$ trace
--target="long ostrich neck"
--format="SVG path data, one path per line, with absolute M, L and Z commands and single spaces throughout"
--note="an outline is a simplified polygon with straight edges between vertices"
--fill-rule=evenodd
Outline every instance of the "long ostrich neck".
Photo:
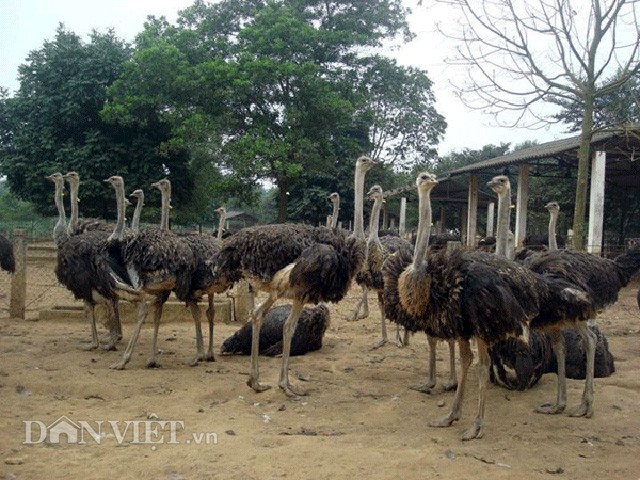
M 63 185 L 62 181 L 55 181 L 55 188 L 54 201 L 57 208 L 59 217 L 58 220 L 57 225 L 66 225 L 66 213 L 64 208 L 63 199 Z
M 114 188 L 116 193 L 117 213 L 117 218 L 115 227 L 113 232 L 110 237 L 112 239 L 122 239 L 123 235 L 125 220 L 125 208 L 126 208 L 124 200 L 125 193 L 124 190 L 124 185 L 120 183 L 115 183 Z
M 78 222 L 78 195 L 79 185 L 75 181 L 70 183 L 70 215 L 69 222 L 67 228 L 67 234 L 70 236 L 75 234 L 77 228 Z
M 427 251 L 431 228 L 432 218 L 432 213 L 430 197 L 430 191 L 419 191 L 419 216 L 418 233 L 415 245 L 414 254 L 413 265 L 418 266 L 427 261 Z
M 330 227 L 330 228 L 335 229 L 337 225 L 338 216 L 339 212 L 339 200 L 334 202 L 333 203 L 333 210 L 331 218 Z
M 222 239 L 224 225 L 226 218 L 226 212 L 221 210 L 218 226 L 217 238 L 220 240 Z
M 370 221 L 369 228 L 369 240 L 374 240 L 378 238 L 379 226 L 379 222 L 382 203 L 382 198 L 376 197 L 373 204 Z
M 354 184 L 354 196 L 355 194 L 354 203 L 354 235 L 358 238 L 365 238 L 364 231 L 364 180 L 365 174 L 359 164 L 356 165 Z
M 548 247 L 549 251 L 557 250 L 558 248 L 556 234 L 556 230 L 558 215 L 558 211 L 550 211 L 550 217 L 548 229 L 549 242 Z
M 131 227 L 133 231 L 138 232 L 139 230 L 140 221 L 141 213 L 144 201 L 144 197 L 141 193 L 138 197 L 136 207 L 132 219 Z
M 161 224 L 160 226 L 161 230 L 169 230 L 169 211 L 170 207 L 171 191 L 170 187 L 161 190 Z
M 496 236 L 496 255 L 506 257 L 508 254 L 508 234 L 510 227 L 510 206 L 511 192 L 510 188 L 506 188 L 506 191 L 502 193 L 498 196 L 498 222 Z

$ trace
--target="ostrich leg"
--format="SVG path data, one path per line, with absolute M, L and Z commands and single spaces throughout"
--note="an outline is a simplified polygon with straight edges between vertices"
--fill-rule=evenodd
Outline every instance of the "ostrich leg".
M 488 352 L 487 344 L 482 340 L 477 338 L 479 360 L 478 371 L 478 408 L 475 420 L 472 426 L 463 432 L 461 439 L 464 440 L 469 440 L 483 437 L 483 420 L 485 407 L 486 391 L 486 387 L 489 376 L 489 370 L 491 362 Z
M 215 313 L 214 302 L 214 294 L 208 294 L 208 307 L 206 313 L 208 321 L 209 331 L 209 342 L 207 354 L 205 355 L 204 360 L 210 362 L 214 362 L 215 360 L 213 349 L 214 320 Z
M 464 399 L 465 388 L 467 375 L 469 368 L 473 360 L 473 354 L 471 350 L 469 340 L 464 340 L 459 340 L 460 354 L 461 376 L 452 405 L 450 413 L 444 417 L 431 421 L 429 426 L 436 427 L 449 427 L 452 423 L 460 418 L 462 404 Z
M 92 342 L 87 346 L 81 348 L 86 351 L 96 350 L 99 346 L 99 341 L 96 324 L 95 313 L 95 306 L 85 301 L 84 306 L 85 317 L 88 319 L 90 325 L 92 337 Z
M 355 321 L 363 319 L 368 317 L 369 313 L 368 304 L 368 290 L 366 286 L 362 285 L 362 291 L 361 298 L 357 305 L 352 318 L 351 317 L 351 321 Z M 361 315 L 360 313 L 361 307 L 363 310 Z
M 116 351 L 116 345 L 118 340 L 122 339 L 122 329 L 119 315 L 118 302 L 117 300 L 109 300 L 105 302 L 109 328 L 109 334 L 107 343 L 104 349 L 108 351 Z
M 376 349 L 381 347 L 388 343 L 388 339 L 384 308 L 383 296 L 382 292 L 378 292 L 377 295 L 378 299 L 378 303 L 381 314 L 381 339 L 373 345 L 372 349 Z
M 557 392 L 557 399 L 555 404 L 547 403 L 541 405 L 535 410 L 539 413 L 552 414 L 562 413 L 565 409 L 567 400 L 566 391 L 566 374 L 565 363 L 566 355 L 564 338 L 559 328 L 555 328 L 549 331 L 551 338 L 554 352 L 556 356 L 557 364 L 557 379 L 558 383 Z
M 290 384 L 288 375 L 291 341 L 304 305 L 301 301 L 296 300 L 292 304 L 290 313 L 283 327 L 283 356 L 279 382 L 279 387 L 284 390 L 285 394 L 290 397 L 304 396 L 307 393 L 303 390 Z
M 259 367 L 258 363 L 259 351 L 259 347 L 260 329 L 265 312 L 272 306 L 276 299 L 275 295 L 270 295 L 265 301 L 256 308 L 252 315 L 252 335 L 251 358 L 251 368 L 250 377 L 246 384 L 258 392 L 262 392 L 272 387 L 269 385 L 259 383 Z
M 436 386 L 436 351 L 437 339 L 430 336 L 428 336 L 429 352 L 429 371 L 428 375 L 427 382 L 423 384 L 419 384 L 409 385 L 411 389 L 424 393 L 431 394 L 435 393 L 434 387 Z
M 190 300 L 187 302 L 191 312 L 194 323 L 196 338 L 196 347 L 197 353 L 193 360 L 192 360 L 187 363 L 191 366 L 196 366 L 198 362 L 204 359 L 204 355 L 203 338 L 201 324 L 201 312 L 197 300 Z
M 139 336 L 141 328 L 146 318 L 148 311 L 148 306 L 147 302 L 143 300 L 138 302 L 137 314 L 138 322 L 132 334 L 132 336 L 120 362 L 113 363 L 110 367 L 112 369 L 123 370 L 130 359 L 131 355 Z
M 585 385 L 580 406 L 569 414 L 572 416 L 583 416 L 590 418 L 593 414 L 593 396 L 594 398 L 593 387 L 595 353 L 597 338 L 594 332 L 588 328 L 587 322 L 580 322 L 577 326 L 578 331 L 582 337 L 586 348 L 586 368 Z
M 147 368 L 159 368 L 160 366 L 156 359 L 157 351 L 157 339 L 159 330 L 159 326 L 162 314 L 164 304 L 167 300 L 170 294 L 170 291 L 164 291 L 157 295 L 154 304 L 154 331 L 153 336 L 151 357 L 146 364 Z M 202 342 L 202 338 L 200 338 L 201 344 Z M 201 331 L 200 336 L 202 337 Z
M 443 384 L 444 390 L 448 391 L 456 389 L 458 385 L 456 370 L 455 365 L 455 340 L 448 340 L 449 350 L 449 358 L 450 372 L 449 381 Z

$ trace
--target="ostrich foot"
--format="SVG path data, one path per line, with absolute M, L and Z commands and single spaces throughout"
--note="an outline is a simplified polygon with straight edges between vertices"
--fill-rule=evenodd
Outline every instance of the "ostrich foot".
M 402 348 L 409 344 L 405 342 L 401 337 L 402 336 L 397 335 L 396 338 L 396 345 L 398 348 Z
M 371 349 L 374 350 L 380 348 L 389 342 L 387 338 L 382 338 L 377 342 L 372 345 Z
M 426 394 L 432 395 L 438 393 L 435 388 L 436 385 L 435 382 L 426 382 L 428 383 L 420 384 L 415 384 L 409 385 L 409 388 L 416 391 Z
M 453 381 L 452 380 L 448 381 L 443 384 L 443 389 L 446 391 L 453 391 L 457 389 L 458 385 L 457 381 Z
M 347 321 L 358 321 L 364 319 L 368 317 L 368 314 L 367 314 L 356 312 L 351 318 L 347 318 Z
M 197 366 L 198 364 L 199 363 L 204 361 L 209 362 L 215 362 L 214 354 L 213 353 L 209 353 L 205 354 L 201 353 L 196 355 L 193 359 L 188 362 L 187 362 L 189 366 Z
M 461 436 L 461 440 L 465 441 L 469 440 L 482 438 L 483 434 L 483 425 L 481 421 L 476 420 L 472 426 L 463 432 Z
M 308 395 L 308 393 L 303 389 L 287 382 L 285 383 L 280 383 L 279 386 L 289 398 L 295 398 Z
M 80 346 L 82 347 L 79 348 L 84 351 L 93 351 L 99 348 L 99 345 L 96 343 L 90 343 L 92 344 Z
M 591 418 L 593 414 L 593 405 L 583 401 L 581 405 L 571 411 L 568 415 L 572 417 L 582 417 Z
M 250 378 L 250 379 L 246 381 L 247 385 L 251 387 L 254 391 L 259 393 L 267 390 L 271 388 L 271 386 L 266 384 L 262 384 L 252 378 Z
M 125 366 L 127 362 L 123 360 L 115 363 L 109 366 L 110 369 L 119 370 L 124 370 Z
M 454 421 L 458 420 L 460 418 L 452 413 L 447 414 L 449 415 L 430 421 L 428 426 L 441 428 L 446 427 L 450 427 Z
M 207 362 L 215 362 L 215 357 L 213 353 L 214 352 L 209 352 L 211 353 L 207 353 L 204 357 L 203 360 Z
M 565 409 L 566 405 L 557 404 L 545 403 L 536 408 L 536 412 L 540 413 L 549 414 L 557 414 L 562 413 Z
M 117 348 L 115 342 L 110 342 L 105 345 L 102 348 L 103 351 L 117 351 Z
M 153 369 L 161 368 L 161 365 L 157 362 L 155 358 L 150 358 L 146 365 L 146 368 Z

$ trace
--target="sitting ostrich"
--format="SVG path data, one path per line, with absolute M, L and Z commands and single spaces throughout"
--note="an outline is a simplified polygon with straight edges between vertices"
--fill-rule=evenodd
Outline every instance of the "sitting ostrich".
M 94 264 L 97 246 L 103 240 L 107 238 L 108 234 L 101 230 L 75 234 L 75 228 L 69 229 L 66 223 L 66 219 L 62 196 L 65 177 L 69 181 L 71 204 L 77 203 L 77 196 L 79 185 L 79 178 L 77 174 L 64 176 L 58 172 L 46 177 L 55 184 L 55 202 L 60 216 L 54 228 L 53 235 L 57 245 L 57 258 L 55 273 L 58 281 L 74 294 L 75 299 L 83 301 L 85 314 L 91 329 L 92 343 L 85 350 L 92 350 L 100 347 L 100 342 L 97 331 L 95 313 L 95 306 L 99 303 L 106 305 L 110 335 L 106 350 L 115 350 L 115 345 L 122 334 L 120 324 L 117 306 L 117 297 L 110 287 L 109 282 L 105 282 L 97 273 Z M 70 224 L 77 224 L 77 210 L 72 209 Z
M 124 232 L 124 183 L 122 177 L 114 176 L 107 180 L 115 187 L 118 210 L 118 220 L 114 232 L 104 244 L 96 258 L 100 272 L 106 272 L 114 290 L 121 297 L 138 304 L 137 311 L 137 324 L 120 362 L 113 363 L 110 368 L 122 370 L 130 359 L 148 311 L 147 299 L 152 296 L 154 307 L 154 329 L 151 356 L 146 367 L 157 367 L 157 338 L 164 304 L 173 290 L 179 300 L 187 301 L 190 291 L 191 279 L 195 266 L 194 256 L 190 247 L 178 236 L 168 229 L 169 204 L 170 198 L 162 194 L 161 228 L 147 228 L 136 234 Z M 162 185 L 169 181 L 165 179 L 151 185 L 163 191 Z
M 0 268 L 5 271 L 9 273 L 15 273 L 15 259 L 12 242 L 5 236 L 0 234 Z
M 385 304 L 389 317 L 411 329 L 419 329 L 436 338 L 457 340 L 460 348 L 461 364 L 460 379 L 449 415 L 429 423 L 433 427 L 447 427 L 460 418 L 468 369 L 474 359 L 469 340 L 475 338 L 478 346 L 479 366 L 478 410 L 473 425 L 462 434 L 463 441 L 483 436 L 485 393 L 490 363 L 488 348 L 500 340 L 513 336 L 523 336 L 527 330 L 527 324 L 540 315 L 549 315 L 542 307 L 551 302 L 563 301 L 565 309 L 588 310 L 591 306 L 585 293 L 577 289 L 570 283 L 543 277 L 508 259 L 482 252 L 442 251 L 429 254 L 427 248 L 432 218 L 430 200 L 430 192 L 437 183 L 435 176 L 427 172 L 419 173 L 416 181 L 419 195 L 419 225 L 413 260 L 401 254 L 390 257 L 384 266 Z
M 259 392 L 271 387 L 260 384 L 258 367 L 259 335 L 264 315 L 277 299 L 286 298 L 292 301 L 291 312 L 283 327 L 283 357 L 278 386 L 289 396 L 303 395 L 304 391 L 290 384 L 288 372 L 291 342 L 300 315 L 306 303 L 339 302 L 348 291 L 352 280 L 363 265 L 366 246 L 361 238 L 323 227 L 292 224 L 280 224 L 250 227 L 241 230 L 225 240 L 217 259 L 216 271 L 221 275 L 240 270 L 243 276 L 253 284 L 254 288 L 268 293 L 267 299 L 254 310 L 252 317 L 251 373 L 247 384 Z M 355 181 L 355 205 L 361 207 L 365 174 L 375 164 L 369 157 L 359 157 L 356 162 Z
M 330 313 L 327 306 L 322 304 L 312 308 L 306 306 L 302 311 L 291 341 L 290 356 L 296 356 L 303 355 L 311 351 L 319 350 L 322 346 L 322 342 L 325 331 L 330 325 Z M 291 305 L 280 305 L 270 309 L 265 316 L 260 331 L 259 351 L 261 355 L 274 356 L 282 354 L 283 350 L 283 328 L 286 320 L 289 316 L 291 311 Z M 240 354 L 247 355 L 251 354 L 252 322 L 248 322 L 222 343 L 221 354 Z

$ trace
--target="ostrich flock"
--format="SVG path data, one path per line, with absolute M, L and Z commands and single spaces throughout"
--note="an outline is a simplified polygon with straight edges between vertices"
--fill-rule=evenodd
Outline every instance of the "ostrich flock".
M 586 380 L 580 404 L 570 415 L 591 417 L 593 413 L 593 376 L 606 376 L 613 370 L 613 360 L 607 350 L 606 340 L 592 324 L 597 313 L 617 300 L 618 292 L 640 268 L 640 248 L 636 248 L 613 260 L 557 248 L 554 230 L 558 204 L 546 205 L 551 213 L 549 245 L 545 251 L 529 252 L 514 260 L 509 248 L 509 218 L 510 186 L 508 177 L 500 175 L 487 184 L 498 196 L 498 224 L 495 253 L 430 248 L 432 216 L 430 194 L 439 181 L 431 172 L 421 172 L 415 180 L 419 199 L 419 223 L 415 245 L 396 236 L 379 236 L 378 224 L 384 190 L 374 185 L 367 194 L 373 202 L 368 238 L 364 229 L 365 174 L 377 163 L 365 155 L 355 160 L 353 233 L 337 227 L 340 195 L 332 193 L 333 213 L 325 226 L 278 224 L 247 227 L 223 239 L 224 208 L 217 210 L 221 218 L 216 234 L 176 234 L 169 229 L 171 183 L 165 178 L 151 185 L 161 191 L 162 202 L 160 227 L 139 228 L 145 193 L 139 189 L 130 194 L 136 206 L 130 226 L 125 226 L 126 197 L 123 177 L 113 176 L 105 180 L 115 190 L 117 213 L 115 225 L 92 219 L 78 220 L 79 175 L 74 172 L 47 176 L 55 184 L 55 201 L 60 217 L 52 233 L 59 252 L 55 272 L 59 281 L 83 302 L 92 337 L 89 349 L 100 348 L 95 313 L 97 303 L 106 307 L 109 336 L 102 348 L 113 351 L 123 336 L 119 313 L 119 301 L 136 303 L 137 320 L 121 359 L 110 367 L 122 370 L 129 361 L 151 304 L 153 313 L 153 343 L 147 367 L 157 366 L 157 338 L 164 304 L 172 293 L 189 308 L 195 325 L 196 352 L 191 364 L 213 360 L 214 295 L 224 293 L 242 278 L 267 296 L 253 311 L 250 322 L 223 343 L 221 352 L 251 354 L 251 365 L 248 385 L 258 393 L 271 387 L 260 380 L 259 354 L 283 355 L 278 385 L 291 398 L 306 393 L 289 379 L 289 357 L 322 348 L 322 337 L 329 324 L 329 303 L 341 302 L 355 281 L 366 291 L 376 291 L 381 314 L 381 337 L 375 349 L 387 343 L 386 319 L 397 324 L 397 346 L 407 345 L 410 334 L 421 331 L 427 335 L 430 351 L 427 383 L 413 387 L 430 393 L 436 384 L 435 346 L 438 340 L 448 341 L 450 352 L 450 374 L 444 388 L 457 390 L 448 415 L 430 422 L 433 427 L 447 427 L 460 419 L 468 372 L 474 358 L 470 340 L 477 344 L 478 406 L 475 420 L 461 436 L 465 441 L 483 436 L 486 386 L 491 375 L 499 385 L 522 389 L 530 387 L 547 371 L 557 372 L 557 398 L 536 408 L 539 413 L 558 414 L 566 410 L 566 376 L 581 375 Z M 207 295 L 208 347 L 204 347 L 200 301 Z M 65 179 L 70 191 L 70 217 L 67 223 L 63 199 Z M 455 343 L 459 347 L 460 371 L 456 376 Z M 271 308 L 276 301 L 284 299 L 291 303 Z M 611 367 L 604 373 L 596 367 L 603 363 Z

